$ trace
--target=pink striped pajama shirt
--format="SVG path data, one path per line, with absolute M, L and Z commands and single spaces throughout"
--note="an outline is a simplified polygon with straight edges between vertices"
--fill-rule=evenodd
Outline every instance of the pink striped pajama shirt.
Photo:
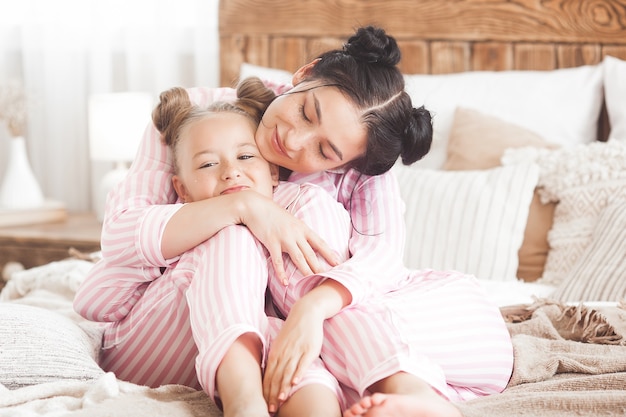
M 403 206 L 393 173 L 370 177 L 340 170 L 305 176 L 294 174 L 290 180 L 296 182 L 312 182 L 324 188 L 350 212 L 352 226 L 349 248 L 352 258 L 323 275 L 341 282 L 352 294 L 352 304 L 325 324 L 326 339 L 322 352 L 324 363 L 351 396 L 362 394 L 371 383 L 401 370 L 418 375 L 451 400 L 468 399 L 501 391 L 506 386 L 512 369 L 512 350 L 509 336 L 497 308 L 489 303 L 474 278 L 456 272 L 408 271 L 402 265 L 404 235 Z M 192 361 L 196 354 L 190 343 L 194 328 L 204 323 L 201 315 L 195 318 L 194 308 L 199 302 L 191 290 L 187 292 L 188 304 L 181 302 L 185 286 L 197 284 L 185 281 L 156 286 L 149 284 L 161 275 L 160 268 L 176 264 L 176 269 L 185 265 L 203 265 L 219 269 L 221 263 L 201 262 L 209 248 L 193 250 L 178 259 L 163 260 L 160 250 L 162 231 L 171 215 L 179 208 L 171 182 L 172 165 L 167 148 L 159 142 L 157 131 L 151 126 L 146 132 L 141 148 L 126 180 L 109 198 L 102 239 L 104 260 L 97 265 L 79 291 L 75 303 L 77 311 L 91 320 L 123 322 L 112 337 L 108 332 L 104 343 L 122 340 L 133 347 L 116 359 L 118 376 L 134 381 L 139 378 L 151 385 L 174 382 L 197 386 Z M 284 312 L 321 277 L 292 277 L 293 282 L 287 289 L 277 283 L 270 267 L 269 281 L 276 305 Z M 192 100 L 202 103 L 232 95 L 232 90 L 190 89 Z M 128 312 L 140 308 L 148 311 L 155 306 L 151 299 L 170 304 L 167 314 L 153 316 L 146 314 L 143 322 Z M 200 356 L 198 375 L 210 392 L 210 378 L 211 358 Z M 219 233 L 223 245 L 241 238 L 242 232 Z M 261 322 L 254 325 L 266 342 L 271 339 Z M 165 353 L 179 361 L 174 366 L 158 358 Z M 207 341 L 197 340 L 198 345 L 215 350 L 207 336 Z M 190 323 L 183 318 L 189 314 L 189 305 L 192 311 Z M 105 358 L 104 367 L 114 367 Z
M 310 175 L 292 174 L 289 181 L 315 183 L 324 188 L 350 211 L 353 228 L 349 245 L 352 256 L 349 260 L 325 273 L 324 277 L 335 279 L 351 290 L 353 300 L 350 306 L 325 323 L 325 341 L 322 351 L 323 362 L 341 384 L 363 395 L 371 384 L 399 371 L 406 371 L 423 379 L 450 400 L 465 400 L 503 391 L 512 373 L 513 358 L 511 340 L 498 308 L 491 303 L 475 278 L 455 271 L 407 270 L 401 263 L 405 230 L 402 211 L 404 207 L 393 172 L 371 177 L 354 172 L 328 171 Z M 286 288 L 270 278 L 269 286 L 275 306 L 286 315 L 294 302 L 313 286 L 312 277 L 303 277 Z
M 204 388 L 211 396 L 215 394 L 215 373 L 228 347 L 243 333 L 256 333 L 263 343 L 265 356 L 272 339 L 282 327 L 282 320 L 265 315 L 265 292 L 270 271 L 267 252 L 245 226 L 230 226 L 218 232 L 215 236 L 182 255 L 176 264 L 166 270 L 164 274 L 133 293 L 129 291 L 115 292 L 117 278 L 108 274 L 103 261 L 81 288 L 77 299 L 82 299 L 85 305 L 107 305 L 99 300 L 103 287 L 109 285 L 109 304 L 120 306 L 127 304 L 119 316 L 119 320 L 109 324 L 105 332 L 101 357 L 101 366 L 108 371 L 114 371 L 119 378 L 154 387 L 166 383 L 177 383 Z M 297 217 L 318 228 L 323 224 L 327 232 L 321 235 L 345 260 L 348 256 L 347 244 L 350 231 L 350 221 L 346 210 L 322 189 L 314 185 L 289 183 L 282 183 L 275 189 L 274 200 Z M 326 385 L 340 396 L 341 392 L 335 379 L 318 359 L 298 387 L 314 382 Z M 112 313 L 114 309 L 108 308 L 107 313 Z

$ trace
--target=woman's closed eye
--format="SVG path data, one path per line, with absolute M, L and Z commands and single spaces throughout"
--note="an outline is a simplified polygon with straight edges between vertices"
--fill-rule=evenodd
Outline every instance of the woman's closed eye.
M 307 123 L 311 123 L 311 120 L 307 117 L 304 105 L 300 105 L 300 110 L 301 116 Z
M 330 159 L 324 152 L 324 150 L 322 145 L 321 142 L 318 146 L 319 154 L 321 158 L 325 160 L 329 160 Z

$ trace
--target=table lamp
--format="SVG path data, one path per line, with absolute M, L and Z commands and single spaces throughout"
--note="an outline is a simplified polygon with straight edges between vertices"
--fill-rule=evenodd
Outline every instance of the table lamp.
M 151 95 L 147 93 L 137 92 L 122 92 L 118 93 L 97 94 L 90 96 L 88 106 L 88 123 L 90 154 L 90 160 L 114 162 L 114 169 L 104 175 L 95 194 L 95 210 L 98 220 L 103 221 L 106 198 L 110 190 L 122 180 L 128 171 L 128 165 L 134 158 L 145 129 L 150 120 L 153 103 Z

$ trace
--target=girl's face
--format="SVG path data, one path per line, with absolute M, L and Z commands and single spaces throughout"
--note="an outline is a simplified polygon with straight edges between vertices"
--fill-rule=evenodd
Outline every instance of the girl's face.
M 360 113 L 352 102 L 335 87 L 324 86 L 318 82 L 311 81 L 298 84 L 288 93 L 278 97 L 270 104 L 256 132 L 256 143 L 261 153 L 268 161 L 296 172 L 309 173 L 332 169 L 342 166 L 355 159 L 364 155 L 366 150 L 366 130 L 360 119 Z
M 225 194 L 248 190 L 254 190 L 271 198 L 274 186 L 278 184 L 278 170 L 260 155 L 254 139 L 255 127 L 251 121 L 244 116 L 230 112 L 217 112 L 188 127 L 176 145 L 178 172 L 173 178 L 173 184 L 180 198 L 185 202 L 197 201 Z

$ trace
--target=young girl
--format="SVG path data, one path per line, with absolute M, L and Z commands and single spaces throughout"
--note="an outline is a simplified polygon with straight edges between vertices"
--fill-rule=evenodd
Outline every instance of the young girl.
M 293 382 L 299 380 L 320 352 L 325 364 L 345 389 L 362 397 L 343 413 L 346 417 L 391 415 L 418 416 L 459 416 L 458 411 L 449 403 L 501 391 L 506 386 L 512 369 L 512 351 L 509 337 L 496 306 L 489 304 L 475 279 L 456 272 L 406 271 L 402 265 L 404 238 L 403 207 L 394 176 L 388 171 L 400 155 L 407 165 L 419 159 L 428 151 L 432 137 L 431 116 L 422 108 L 415 109 L 404 89 L 403 77 L 397 67 L 400 56 L 396 41 L 377 28 L 360 28 L 342 50 L 330 51 L 294 73 L 293 88 L 270 103 L 255 136 L 260 152 L 267 160 L 291 171 L 290 182 L 312 182 L 324 188 L 349 211 L 351 219 L 350 260 L 339 265 L 328 248 L 304 225 L 271 201 L 244 193 L 176 206 L 173 190 L 167 186 L 173 172 L 167 150 L 155 146 L 153 129 L 148 131 L 127 180 L 109 198 L 102 242 L 106 263 L 99 264 L 92 275 L 97 276 L 107 266 L 118 268 L 119 273 L 144 285 L 160 276 L 160 269 L 217 232 L 216 221 L 203 223 L 209 215 L 227 225 L 244 223 L 267 248 L 280 283 L 285 280 L 283 252 L 287 253 L 304 274 L 317 271 L 324 283 L 308 293 L 327 295 L 299 308 L 286 297 L 280 311 L 289 313 L 283 329 L 273 342 L 265 369 L 264 390 L 270 410 L 276 410 Z M 200 103 L 224 97 L 226 90 L 196 91 L 191 99 Z M 312 250 L 317 249 L 334 267 L 327 272 L 321 269 Z M 144 346 L 149 337 L 133 333 L 137 346 Z M 306 292 L 290 282 L 287 289 L 296 288 L 293 299 Z M 306 332 L 300 323 L 310 323 L 314 331 Z M 83 312 L 90 318 L 88 307 Z

